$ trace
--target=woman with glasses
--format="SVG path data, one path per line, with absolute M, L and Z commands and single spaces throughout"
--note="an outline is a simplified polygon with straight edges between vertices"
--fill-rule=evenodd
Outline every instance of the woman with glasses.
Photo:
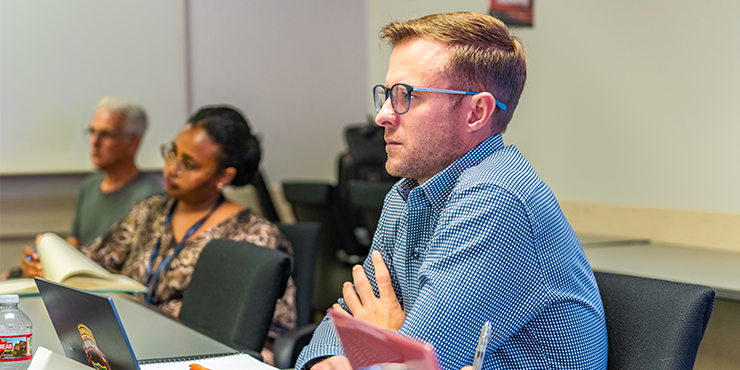
M 165 160 L 163 171 L 166 196 L 147 197 L 134 205 L 131 212 L 105 234 L 81 251 L 111 272 L 126 275 L 146 285 L 151 292 L 139 297 L 166 313 L 178 316 L 183 295 L 201 251 L 211 239 L 226 239 L 250 242 L 257 245 L 279 250 L 292 256 L 292 248 L 276 227 L 254 211 L 224 198 L 222 190 L 225 185 L 247 185 L 257 173 L 261 154 L 259 143 L 244 117 L 234 109 L 227 107 L 205 107 L 192 116 L 172 143 L 162 145 L 162 154 Z M 278 300 L 268 338 L 268 344 L 278 336 L 295 325 L 295 288 L 291 279 L 283 297 Z M 29 277 L 38 274 L 26 263 L 23 272 Z M 266 360 L 270 359 L 270 353 L 264 351 Z

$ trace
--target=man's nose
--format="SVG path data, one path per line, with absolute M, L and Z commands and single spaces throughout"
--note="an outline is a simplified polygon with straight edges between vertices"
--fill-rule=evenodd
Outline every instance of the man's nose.
M 386 99 L 377 115 L 376 114 L 375 123 L 380 126 L 385 127 L 391 125 L 397 124 L 399 116 L 393 109 L 390 99 Z
M 102 138 L 99 133 L 95 132 L 94 132 L 90 134 L 90 139 L 89 137 L 90 143 L 91 145 L 98 146 L 102 142 Z

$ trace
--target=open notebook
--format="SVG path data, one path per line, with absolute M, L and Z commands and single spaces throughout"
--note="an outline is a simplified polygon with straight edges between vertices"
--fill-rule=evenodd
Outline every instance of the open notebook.
M 36 246 L 40 260 L 44 267 L 44 275 L 49 280 L 82 289 L 101 292 L 146 292 L 146 286 L 128 277 L 118 274 L 113 274 L 93 261 L 55 234 L 46 233 L 39 238 Z M 0 282 L 0 294 L 36 294 L 37 290 L 33 279 L 19 278 Z
M 61 369 L 63 364 L 71 360 L 93 367 L 120 370 L 180 369 L 187 370 L 190 363 L 197 363 L 211 370 L 242 369 L 275 369 L 246 354 L 238 352 L 223 354 L 141 361 L 137 361 L 112 299 L 106 297 L 61 285 L 44 279 L 36 278 L 36 283 L 50 318 L 64 350 L 66 358 L 49 354 L 40 357 L 38 351 L 32 362 L 54 361 L 61 365 L 45 364 L 40 369 Z

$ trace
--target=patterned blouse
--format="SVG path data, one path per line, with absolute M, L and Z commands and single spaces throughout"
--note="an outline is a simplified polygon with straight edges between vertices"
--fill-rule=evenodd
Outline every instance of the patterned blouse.
M 164 196 L 157 195 L 143 199 L 135 204 L 129 214 L 89 246 L 81 248 L 82 252 L 112 273 L 120 273 L 146 285 L 146 272 L 155 243 L 161 237 L 160 251 L 154 262 L 154 272 L 164 258 L 171 254 L 177 244 L 173 235 L 171 226 L 165 229 L 164 222 L 175 199 Z M 293 257 L 293 252 L 289 242 L 280 233 L 277 227 L 250 209 L 245 209 L 209 229 L 203 231 L 187 240 L 184 247 L 160 276 L 153 297 L 153 303 L 162 311 L 175 316 L 179 314 L 184 292 L 188 285 L 196 263 L 203 248 L 213 239 L 225 239 L 248 242 L 284 252 Z M 277 301 L 273 320 L 268 337 L 274 339 L 295 326 L 296 319 L 295 300 L 295 286 L 291 278 L 288 283 L 284 296 Z M 137 294 L 138 298 L 144 300 L 144 294 Z

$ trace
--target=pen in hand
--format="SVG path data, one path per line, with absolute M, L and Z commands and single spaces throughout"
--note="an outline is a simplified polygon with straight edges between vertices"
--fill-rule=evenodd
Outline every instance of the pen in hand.
M 486 351 L 487 345 L 491 340 L 492 336 L 491 325 L 489 321 L 486 321 L 482 327 L 481 332 L 477 346 L 472 367 L 473 367 L 473 370 L 480 370 L 482 366 Z
M 26 256 L 26 261 L 29 262 L 33 261 L 34 260 L 39 258 L 35 258 L 34 255 L 37 255 L 38 252 L 36 248 L 33 249 L 33 254 L 30 254 Z

